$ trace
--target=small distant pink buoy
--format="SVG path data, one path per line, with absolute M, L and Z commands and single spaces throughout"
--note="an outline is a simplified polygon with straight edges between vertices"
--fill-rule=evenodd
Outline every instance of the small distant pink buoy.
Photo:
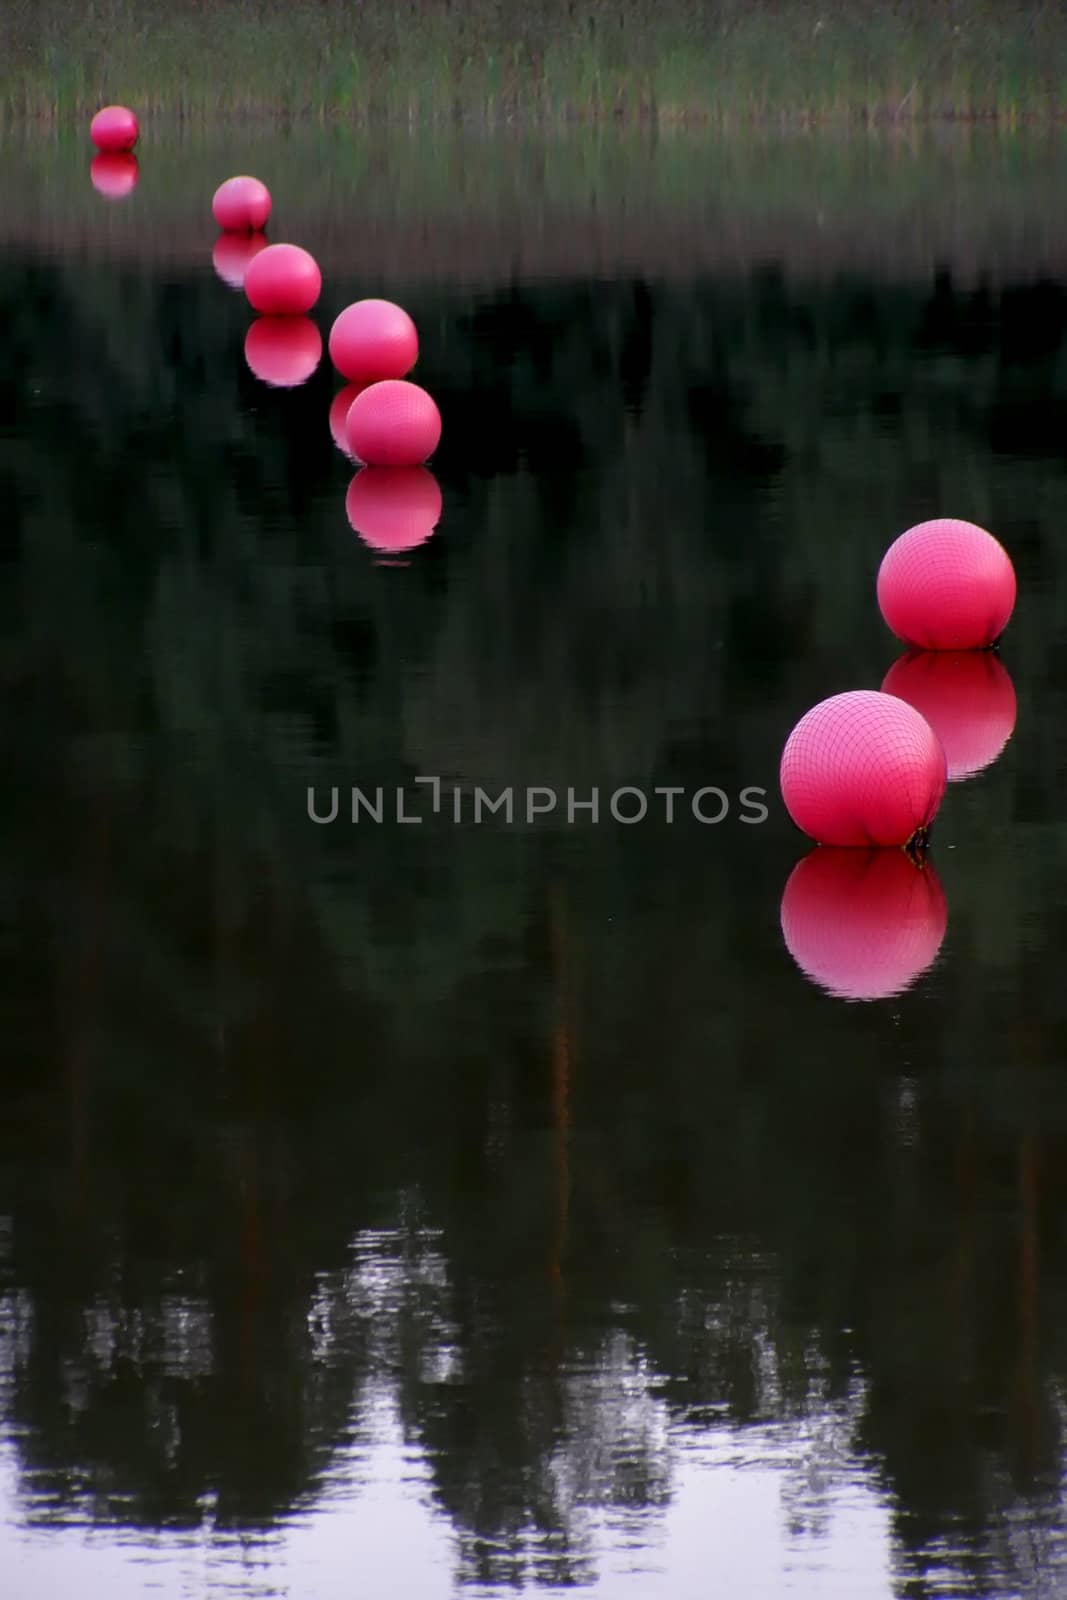
M 987 531 L 972 523 L 956 519 L 936 519 L 915 525 L 897 538 L 884 555 L 877 578 L 877 600 L 887 626 L 901 641 L 924 650 L 967 650 L 988 648 L 1000 638 L 1012 614 L 1017 591 L 1014 567 L 1004 547 Z
M 369 385 L 354 400 L 348 414 L 346 428 L 350 448 L 355 458 L 368 465 L 407 466 L 422 464 L 432 455 L 440 440 L 442 428 L 440 413 L 431 396 L 419 386 L 403 380 L 386 380 Z
M 984 650 L 958 653 L 914 651 L 904 654 L 891 666 L 883 682 L 882 691 L 902 699 L 917 709 L 938 735 L 945 750 L 948 782 L 962 782 L 989 767 L 1000 755 L 1014 731 L 1017 715 L 1017 699 L 1011 676 L 996 655 Z
M 100 153 L 90 162 L 90 179 L 95 190 L 107 199 L 121 199 L 129 195 L 136 187 L 139 177 L 139 164 L 136 156 L 129 152 Z
M 117 105 L 103 107 L 96 113 L 90 124 L 90 139 L 100 152 L 109 154 L 122 153 L 132 150 L 139 137 L 138 119 L 131 109 Z
M 929 860 L 918 865 L 902 851 L 817 848 L 799 862 L 788 879 L 781 902 L 780 919 L 784 942 L 797 965 L 810 980 L 834 997 L 855 1001 L 874 1001 L 903 993 L 934 963 L 945 937 L 948 914 L 943 888 Z
M 259 232 L 264 228 L 271 212 L 272 203 L 269 191 L 261 181 L 249 175 L 239 175 L 224 181 L 215 192 L 212 202 L 213 215 L 219 227 L 226 231 L 241 232 Z
M 416 364 L 418 356 L 418 336 L 413 320 L 403 308 L 389 301 L 371 298 L 352 303 L 338 315 L 331 329 L 328 344 L 330 357 L 337 370 L 348 379 L 366 384 L 391 379 L 403 379 Z
M 943 797 L 947 776 L 946 757 L 939 739 L 919 712 L 896 697 L 875 691 L 858 690 L 839 694 L 818 703 L 801 718 L 788 738 L 781 757 L 780 782 L 784 803 L 797 827 L 821 844 L 854 847 L 921 845 Z
M 323 352 L 322 336 L 316 324 L 306 316 L 263 316 L 255 320 L 248 329 L 244 346 L 246 362 L 255 376 L 273 387 L 296 387 L 306 382 L 318 368 Z
M 248 233 L 224 232 L 219 234 L 212 251 L 212 262 L 218 277 L 229 286 L 238 290 L 243 289 L 248 268 L 252 260 L 267 247 L 267 239 L 263 233 Z
M 368 385 L 357 383 L 349 383 L 336 394 L 329 410 L 329 425 L 332 437 L 338 449 L 350 459 L 354 459 L 347 435 L 347 418 L 349 409 L 357 396 Z
M 268 315 L 303 315 L 310 311 L 319 298 L 322 285 L 321 272 L 315 260 L 305 249 L 292 244 L 282 243 L 269 245 L 255 257 L 246 274 L 244 286 L 247 298 L 255 310 Z
M 439 484 L 427 467 L 417 465 L 401 467 L 365 466 L 352 479 L 346 497 L 346 513 L 351 526 L 370 547 L 381 552 L 396 553 L 410 550 L 425 542 L 439 523 L 443 505 Z

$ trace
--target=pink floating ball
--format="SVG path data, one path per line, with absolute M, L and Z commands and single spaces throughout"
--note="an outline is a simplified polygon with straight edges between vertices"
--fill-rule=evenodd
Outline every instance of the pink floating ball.
M 267 247 L 267 239 L 263 233 L 223 233 L 217 237 L 212 253 L 212 262 L 217 275 L 227 285 L 238 290 L 243 289 L 248 268 L 252 260 Z
M 932 652 L 907 652 L 890 667 L 881 690 L 902 699 L 919 711 L 937 734 L 945 750 L 948 782 L 961 782 L 987 768 L 997 759 L 1013 733 L 1018 710 L 1013 680 L 999 659 L 988 651 L 958 653 Z
M 330 357 L 338 371 L 350 380 L 365 383 L 404 378 L 415 365 L 418 357 L 418 340 L 416 328 L 409 314 L 397 305 L 383 299 L 364 299 L 348 306 L 337 317 L 330 332 L 328 345 Z
M 98 150 L 104 153 L 121 153 L 131 151 L 139 138 L 139 126 L 137 117 L 129 108 L 113 105 L 102 108 L 96 113 L 90 125 L 90 139 Z
M 946 757 L 941 743 L 925 719 L 907 703 L 883 692 L 859 690 L 836 695 L 817 704 L 800 719 L 787 740 L 781 760 L 780 781 L 784 803 L 797 827 L 821 844 L 852 847 L 921 844 L 942 800 L 947 777 Z
M 299 246 L 283 243 L 269 245 L 257 255 L 248 268 L 244 285 L 246 296 L 255 310 L 268 315 L 300 315 L 308 313 L 318 300 L 322 285 L 321 272 L 313 257 Z
M 1000 543 L 989 533 L 972 523 L 955 519 L 936 519 L 915 525 L 897 538 L 883 557 L 877 580 L 877 598 L 884 619 L 893 633 L 905 643 L 927 650 L 966 650 L 987 648 L 998 640 L 1010 619 L 1016 601 L 1016 578 L 1010 558 Z
M 107 199 L 122 199 L 129 195 L 137 185 L 139 177 L 139 165 L 136 156 L 129 152 L 97 154 L 90 163 L 90 179 L 95 190 Z
M 350 449 L 356 459 L 369 465 L 408 466 L 422 464 L 432 455 L 440 440 L 442 428 L 440 413 L 432 397 L 417 385 L 401 380 L 386 380 L 369 385 L 354 400 L 348 414 L 346 428 Z
M 346 513 L 351 526 L 370 547 L 382 552 L 396 553 L 413 549 L 427 540 L 440 520 L 443 503 L 441 491 L 434 475 L 423 465 L 398 467 L 366 466 L 350 482 L 346 498 Z
M 270 215 L 272 203 L 269 191 L 261 181 L 248 175 L 239 175 L 224 181 L 215 192 L 212 203 L 213 215 L 220 228 L 227 231 L 246 232 L 257 232 L 263 229 Z
M 329 410 L 329 425 L 332 437 L 338 449 L 345 455 L 353 459 L 346 428 L 348 412 L 355 398 L 368 385 L 357 383 L 349 383 L 336 394 Z
M 254 375 L 272 387 L 296 387 L 306 382 L 316 370 L 322 358 L 323 348 L 322 336 L 316 324 L 309 317 L 265 316 L 256 319 L 248 329 L 244 347 L 246 362 Z
M 903 993 L 935 960 L 947 931 L 947 903 L 939 880 L 928 860 L 919 866 L 900 850 L 858 851 L 819 847 L 798 863 L 787 882 L 781 902 L 780 919 L 784 941 L 797 966 L 817 985 L 835 997 L 856 1001 L 872 1001 Z

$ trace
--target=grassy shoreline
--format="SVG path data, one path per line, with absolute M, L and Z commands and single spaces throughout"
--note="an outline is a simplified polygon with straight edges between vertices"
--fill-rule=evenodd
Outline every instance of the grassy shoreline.
M 1067 11 L 1052 0 L 1014 5 L 1004 0 L 716 0 L 526 0 L 522 7 L 496 0 L 365 0 L 359 5 L 271 0 L 174 0 L 166 7 L 129 0 L 98 0 L 88 9 L 59 0 L 9 0 L 0 14 L 0 117 L 57 120 L 87 115 L 103 102 L 122 101 L 160 118 L 292 116 L 358 122 L 378 119 L 414 123 L 472 120 L 486 123 L 630 120 L 661 124 L 886 123 L 947 120 L 1017 122 L 1067 120 Z

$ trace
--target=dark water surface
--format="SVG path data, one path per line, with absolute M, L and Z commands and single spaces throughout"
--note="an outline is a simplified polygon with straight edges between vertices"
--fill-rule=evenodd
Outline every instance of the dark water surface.
M 614 1598 L 1039 1596 L 1064 1592 L 1064 1426 L 1067 1415 L 1067 842 L 1062 791 L 1067 751 L 1067 146 L 1033 140 L 667 149 L 592 136 L 487 149 L 458 136 L 362 147 L 329 132 L 242 132 L 227 140 L 146 138 L 136 190 L 118 203 L 94 192 L 81 142 L 0 148 L 0 443 L 4 809 L 0 871 L 4 1061 L 0 1074 L 0 1568 L 5 1598 L 442 1596 L 572 1589 Z M 980 774 L 950 788 L 935 830 L 930 880 L 806 875 L 796 961 L 779 921 L 784 885 L 807 850 L 777 797 L 778 756 L 794 720 L 825 694 L 879 685 L 900 653 L 875 608 L 876 566 L 897 532 L 937 513 L 989 526 L 1015 559 L 1020 599 L 994 671 L 938 681 Z M 352 298 L 383 293 L 408 305 L 423 337 L 417 376 L 442 408 L 440 526 L 417 548 L 384 556 L 354 534 L 345 512 L 353 471 L 327 426 L 339 381 L 326 362 L 297 389 L 269 388 L 245 364 L 248 304 L 213 271 L 212 190 L 240 169 L 275 185 L 271 239 L 303 242 L 324 262 L 320 333 Z M 609 798 L 626 785 L 650 800 L 643 821 L 614 821 Z M 516 812 L 472 818 L 476 788 L 514 791 Z M 730 803 L 722 823 L 697 821 L 690 798 L 713 785 Z M 351 786 L 384 794 L 382 822 L 348 813 Z M 766 790 L 767 820 L 742 821 L 744 788 Z M 526 821 L 529 788 L 553 790 L 557 809 Z M 309 820 L 309 786 L 324 810 L 338 786 L 338 820 Z M 566 815 L 567 790 L 602 807 Z

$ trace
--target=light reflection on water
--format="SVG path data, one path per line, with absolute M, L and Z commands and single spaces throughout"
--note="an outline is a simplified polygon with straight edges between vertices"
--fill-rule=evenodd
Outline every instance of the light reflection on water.
M 332 1455 L 311 1495 L 269 1531 L 219 1527 L 214 1494 L 198 1497 L 199 1526 L 173 1532 L 123 1527 L 124 1499 L 92 1473 L 69 1475 L 61 1497 L 40 1474 L 19 1467 L 16 1439 L 6 1429 L 0 1460 L 0 1542 L 19 1600 L 79 1592 L 112 1596 L 231 1594 L 246 1600 L 328 1600 L 369 1584 L 376 1596 L 451 1596 L 457 1591 L 489 1597 L 507 1592 L 500 1581 L 481 1582 L 478 1570 L 487 1556 L 508 1567 L 511 1584 L 562 1594 L 577 1584 L 592 1593 L 697 1596 L 711 1583 L 725 1593 L 886 1596 L 887 1517 L 878 1492 L 848 1444 L 864 1396 L 860 1385 L 842 1403 L 814 1399 L 808 1416 L 735 1429 L 715 1418 L 700 1428 L 673 1423 L 656 1373 L 624 1332 L 609 1333 L 599 1351 L 563 1372 L 560 1441 L 545 1468 L 566 1527 L 550 1536 L 535 1523 L 511 1529 L 507 1547 L 489 1540 L 460 1545 L 435 1498 L 432 1462 L 402 1421 L 403 1400 L 386 1374 L 404 1360 L 413 1307 L 419 1325 L 418 1383 L 463 1385 L 447 1315 L 448 1275 L 435 1230 L 372 1228 L 352 1240 L 350 1268 L 320 1276 L 307 1311 L 311 1363 L 320 1366 L 358 1349 L 361 1377 L 350 1411 L 356 1440 Z M 125 1319 L 122 1358 L 190 1385 L 211 1372 L 213 1333 L 203 1299 L 170 1294 L 159 1300 L 159 1327 L 147 1328 L 143 1318 Z M 0 1300 L 0 1406 L 27 1357 L 31 1330 L 22 1296 Z M 87 1354 L 105 1370 L 120 1356 L 115 1308 L 96 1303 L 85 1315 Z M 774 1407 L 775 1362 L 766 1345 L 760 1359 L 765 1410 Z M 72 1416 L 87 1405 L 85 1380 L 72 1371 L 64 1400 Z M 160 1444 L 165 1465 L 176 1466 L 183 1443 L 179 1435 Z M 561 1586 L 557 1569 L 563 1553 L 569 1580 Z
M 99 1527 L 74 1514 L 54 1524 L 17 1487 L 12 1449 L 0 1455 L 0 1504 L 5 1525 L 5 1571 L 14 1574 L 17 1600 L 50 1600 L 55 1595 L 79 1592 L 125 1600 L 150 1591 L 168 1600 L 219 1593 L 247 1600 L 337 1600 L 368 1588 L 377 1597 L 453 1597 L 463 1577 L 463 1593 L 495 1600 L 508 1590 L 465 1573 L 445 1516 L 432 1506 L 429 1469 L 421 1453 L 406 1445 L 390 1396 L 381 1392 L 373 1402 L 373 1444 L 336 1461 L 312 1508 L 289 1517 L 275 1532 L 235 1535 L 215 1529 L 209 1503 L 198 1531 L 175 1535 Z M 852 1595 L 861 1600 L 890 1600 L 887 1514 L 875 1489 L 847 1456 L 836 1457 L 825 1419 L 808 1429 L 666 1430 L 673 1482 L 662 1512 L 605 1510 L 592 1497 L 574 1526 L 590 1557 L 568 1585 L 560 1586 L 542 1566 L 537 1530 L 530 1528 L 530 1557 L 514 1566 L 514 1581 L 546 1593 L 571 1593 L 575 1582 L 589 1594 L 679 1596 L 683 1600 L 718 1592 L 746 1597 Z M 576 1415 L 603 1391 L 603 1381 L 575 1384 Z

